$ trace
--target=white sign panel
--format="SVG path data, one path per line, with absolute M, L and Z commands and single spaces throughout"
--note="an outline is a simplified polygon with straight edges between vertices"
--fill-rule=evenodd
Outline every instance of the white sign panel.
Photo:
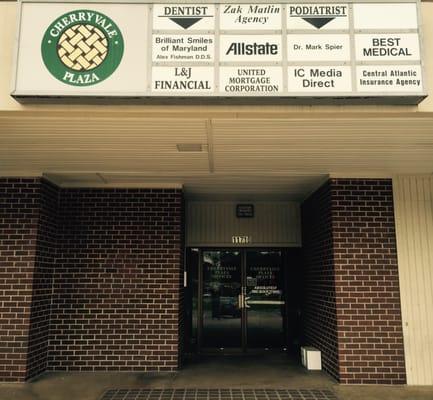
M 282 4 L 224 4 L 220 6 L 220 30 L 227 30 L 278 30 L 282 28 L 282 22 L 281 18 L 282 12 Z
M 152 52 L 152 61 L 157 62 L 201 62 L 206 61 L 211 63 L 214 59 L 214 35 L 153 35 Z
M 319 31 L 349 29 L 349 4 L 306 4 L 300 3 L 298 4 L 287 4 L 287 26 L 289 29 Z
M 351 67 L 316 66 L 304 67 L 290 66 L 288 69 L 288 86 L 290 91 L 302 93 L 307 92 L 314 93 L 319 90 L 325 93 L 336 93 L 349 92 L 352 90 L 351 71 Z
M 287 37 L 287 44 L 288 60 L 293 61 L 350 61 L 351 57 L 350 50 L 350 36 L 347 34 L 311 34 L 307 35 L 295 34 L 289 34 Z
M 361 92 L 387 92 L 390 88 L 394 88 L 398 87 L 400 92 L 405 92 L 418 91 L 422 90 L 422 76 L 421 67 L 418 65 L 409 65 L 405 66 L 357 66 L 357 90 Z
M 154 67 L 152 70 L 152 91 L 162 93 L 185 93 L 210 94 L 214 92 L 214 67 L 166 67 Z
M 74 4 L 48 3 L 24 3 L 21 16 L 20 31 L 15 89 L 16 93 L 30 92 L 34 95 L 101 95 L 106 93 L 127 95 L 146 91 L 148 82 L 148 58 L 146 52 L 136 50 L 143 48 L 143 42 L 149 41 L 147 28 L 143 21 L 149 18 L 149 8 L 142 4 L 134 4 L 128 13 L 124 12 L 124 4 L 100 4 L 78 3 Z M 83 34 L 88 35 L 87 44 L 80 30 L 83 25 L 92 27 Z M 113 50 L 123 42 L 123 50 Z M 111 46 L 112 50 L 110 56 L 106 50 Z M 95 35 L 100 38 L 93 42 Z M 114 32 L 118 35 L 116 40 Z M 131 80 L 131 76 L 137 77 Z
M 393 61 L 420 60 L 419 38 L 417 34 L 413 33 L 403 34 L 392 33 L 388 34 L 355 34 L 356 59 L 360 61 Z
M 353 4 L 354 12 L 354 29 L 392 30 L 417 29 L 418 27 L 417 8 L 416 3 L 406 4 L 408 3 L 383 3 L 377 4 L 367 3 Z
M 220 35 L 220 61 L 227 62 L 235 62 L 239 61 L 243 62 L 247 61 L 252 62 L 263 62 L 282 61 L 282 49 L 281 47 L 282 39 L 281 35 Z
M 240 66 L 236 67 L 220 67 L 220 91 L 229 95 L 238 96 L 236 95 L 248 96 L 260 94 L 263 95 L 275 95 L 283 93 L 283 71 L 282 67 L 253 67 Z
M 215 6 L 211 4 L 154 4 L 152 12 L 153 16 L 153 30 L 167 30 L 182 31 L 213 30 L 215 25 Z
M 156 98 L 196 97 L 253 98 L 286 98 L 295 101 L 300 98 L 320 100 L 361 99 L 365 102 L 379 100 L 390 103 L 416 104 L 425 97 L 418 14 L 418 4 L 415 0 L 393 3 L 372 0 L 368 2 L 352 0 L 345 3 L 303 3 L 286 1 L 282 3 L 157 3 L 125 3 L 90 1 L 84 3 L 22 0 L 17 52 L 16 76 L 12 95 L 17 98 L 59 97 Z

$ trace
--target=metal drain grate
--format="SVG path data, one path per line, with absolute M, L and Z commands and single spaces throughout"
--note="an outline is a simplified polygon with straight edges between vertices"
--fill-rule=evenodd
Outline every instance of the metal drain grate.
M 112 389 L 105 392 L 100 400 L 337 400 L 335 394 L 329 390 L 314 390 L 268 389 Z

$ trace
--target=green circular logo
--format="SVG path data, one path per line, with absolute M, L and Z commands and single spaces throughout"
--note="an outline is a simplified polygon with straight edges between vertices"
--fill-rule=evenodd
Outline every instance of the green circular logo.
M 109 18 L 100 12 L 89 10 L 75 10 L 61 16 L 50 25 L 44 35 L 41 47 L 42 57 L 46 67 L 54 77 L 66 84 L 77 86 L 88 86 L 96 84 L 104 80 L 114 73 L 121 61 L 124 49 L 124 43 L 122 35 L 117 25 Z

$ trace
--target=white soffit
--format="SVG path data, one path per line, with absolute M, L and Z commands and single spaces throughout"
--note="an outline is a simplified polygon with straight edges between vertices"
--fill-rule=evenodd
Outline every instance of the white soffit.
M 191 113 L 169 115 L 134 112 L 52 112 L 48 113 L 20 112 L 0 113 L 0 176 L 38 176 L 45 174 L 63 186 L 106 186 L 182 185 L 194 196 L 206 196 L 206 193 L 247 196 L 252 193 L 273 193 L 277 196 L 291 192 L 294 197 L 301 196 L 326 176 L 389 177 L 397 173 L 431 173 L 433 169 L 433 116 L 429 114 L 407 113 L 380 114 L 346 113 L 337 114 L 325 113 L 292 114 L 276 113 L 257 114 L 255 119 L 248 111 L 231 114 L 226 111 L 220 114 L 208 115 L 197 106 L 196 118 Z M 202 144 L 202 152 L 178 152 L 178 143 L 187 144 Z

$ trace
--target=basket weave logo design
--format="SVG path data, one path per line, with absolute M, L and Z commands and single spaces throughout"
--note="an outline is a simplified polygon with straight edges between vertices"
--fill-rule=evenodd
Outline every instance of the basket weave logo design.
M 60 38 L 58 45 L 58 54 L 63 63 L 68 67 L 79 72 L 83 70 L 88 71 L 93 69 L 100 65 L 106 57 L 108 50 L 108 40 L 101 30 L 91 25 L 75 25 L 64 32 Z
M 88 86 L 96 84 L 111 76 L 119 65 L 123 55 L 124 46 L 122 34 L 116 24 L 106 16 L 96 11 L 84 10 L 77 10 L 61 16 L 48 27 L 43 39 L 41 49 L 44 62 L 47 68 L 54 77 L 67 84 L 77 86 Z

